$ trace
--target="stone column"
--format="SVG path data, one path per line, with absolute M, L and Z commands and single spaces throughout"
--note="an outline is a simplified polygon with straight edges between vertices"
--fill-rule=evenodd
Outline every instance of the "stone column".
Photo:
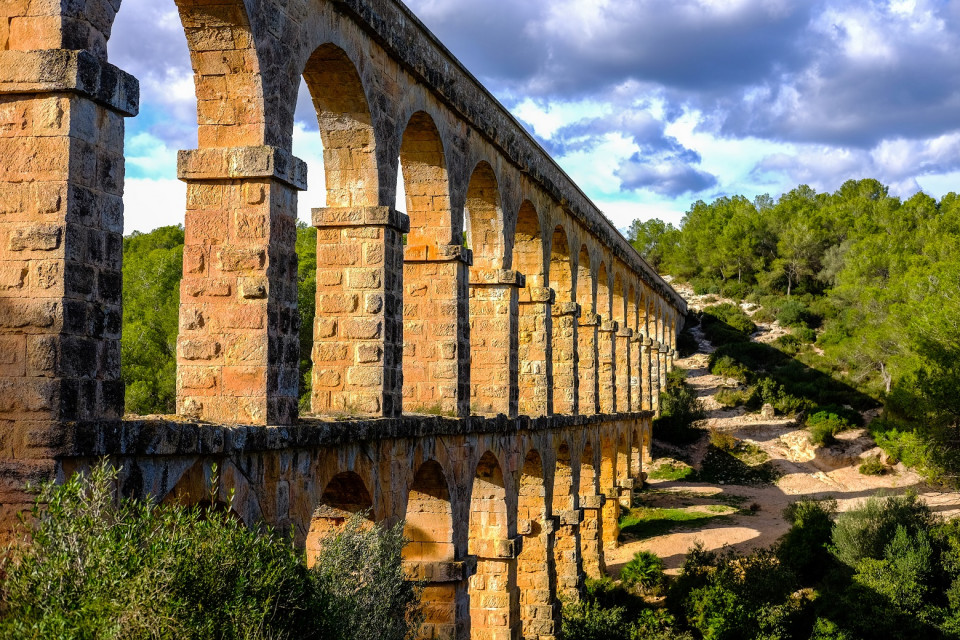
M 602 519 L 601 514 L 605 499 L 604 495 L 593 495 L 589 496 L 581 496 L 581 508 L 583 512 L 583 521 L 581 525 L 581 549 L 584 572 L 587 578 L 598 579 L 605 575 L 606 569 L 603 552 L 602 535 Z
M 598 332 L 601 322 L 599 315 L 591 313 L 583 313 L 580 318 L 578 330 L 578 412 L 583 415 L 593 415 L 599 412 L 598 369 L 599 371 L 597 346 L 598 340 Z
M 666 390 L 667 386 L 668 360 L 668 355 L 669 351 L 667 345 L 661 345 L 659 352 L 659 361 L 660 385 L 662 390 Z
M 637 412 L 642 411 L 644 407 L 643 398 L 642 375 L 641 371 L 643 358 L 642 348 L 643 338 L 642 334 L 635 332 L 630 340 L 630 387 L 631 411 Z
M 599 329 L 598 347 L 599 357 L 599 375 L 600 413 L 611 414 L 617 412 L 616 399 L 616 340 L 615 336 L 619 325 L 615 322 L 603 322 Z
M 663 386 L 660 370 L 660 359 L 659 355 L 660 343 L 654 340 L 650 346 L 651 362 L 650 374 L 651 380 L 651 407 L 658 418 L 660 415 L 660 404 L 659 402 L 660 392 Z
M 124 160 L 124 118 L 138 113 L 139 87 L 135 78 L 83 51 L 49 50 L 41 51 L 0 51 L 0 196 L 0 425 L 4 455 L 0 467 L 0 522 L 16 523 L 15 513 L 32 504 L 34 496 L 23 492 L 24 483 L 49 480 L 54 472 L 54 458 L 63 441 L 63 422 L 120 419 L 124 410 L 124 389 L 120 374 L 121 305 Z
M 604 549 L 614 549 L 619 546 L 618 539 L 620 530 L 619 526 L 620 506 L 620 493 L 619 489 L 616 485 L 611 483 L 604 492 L 604 503 L 601 511 L 602 525 L 602 537 Z
M 653 342 L 648 338 L 642 335 L 641 348 L 641 391 L 642 399 L 641 406 L 644 411 L 653 411 L 653 389 L 651 373 L 652 367 L 652 348 Z
M 490 640 L 517 640 L 520 636 L 521 624 L 519 592 L 517 588 L 517 558 L 521 550 L 523 538 L 518 538 L 503 540 L 471 540 L 469 554 L 476 556 L 477 564 L 476 572 L 470 579 L 470 602 L 471 638 L 486 638 Z
M 581 543 L 582 511 L 575 507 L 573 509 L 555 514 L 559 522 L 555 532 L 554 549 L 554 554 L 557 579 L 557 595 L 574 602 L 579 599 L 584 582 L 581 552 L 582 547 Z
M 427 245 L 405 248 L 404 268 L 403 387 L 404 407 L 407 411 L 437 413 L 454 416 L 468 415 L 470 394 L 469 365 L 469 293 L 468 272 L 473 253 L 458 245 L 448 245 L 437 248 Z
M 577 326 L 581 311 L 580 305 L 573 302 L 554 304 L 552 323 L 553 399 L 553 413 L 564 415 L 572 415 L 578 412 L 578 346 Z
M 465 619 L 458 619 L 459 602 L 467 598 L 466 592 L 467 578 L 475 569 L 474 562 L 458 561 L 421 561 L 419 562 L 404 562 L 404 572 L 407 579 L 423 583 L 421 601 L 424 605 L 424 619 L 418 637 L 423 640 L 468 640 L 469 636 L 466 631 Z M 462 617 L 466 617 L 466 612 L 462 612 Z
M 317 284 L 312 377 L 312 410 L 319 414 L 343 413 L 395 417 L 402 414 L 402 353 L 403 257 L 402 234 L 409 230 L 409 217 L 389 207 L 355 207 L 313 209 L 313 224 L 317 229 Z
M 552 355 L 551 351 L 552 323 L 551 310 L 555 300 L 554 290 L 547 288 L 535 288 L 527 287 L 519 291 L 519 377 L 519 414 L 535 417 L 549 415 L 553 413 L 552 384 Z
M 631 410 L 631 388 L 630 383 L 631 371 L 630 364 L 631 353 L 630 344 L 633 333 L 632 329 L 623 327 L 616 334 L 616 372 L 617 412 L 626 412 Z
M 306 165 L 282 149 L 265 146 L 180 151 L 178 167 L 180 179 L 187 183 L 187 205 L 177 367 L 177 414 L 214 422 L 265 425 L 280 425 L 296 423 L 299 388 L 299 318 L 297 310 L 296 205 L 298 191 L 306 189 Z
M 545 637 L 554 637 L 560 630 L 560 603 L 555 597 L 555 587 L 551 575 L 554 565 L 554 537 L 557 526 L 556 518 L 550 517 L 541 522 L 529 520 L 518 520 L 519 533 L 523 536 L 523 546 L 518 561 L 518 571 L 517 584 L 520 596 L 520 612 L 522 627 L 522 637 L 526 640 L 538 640 Z
M 470 298 L 470 330 L 471 356 L 470 367 L 471 395 L 471 413 L 516 416 L 518 408 L 518 349 L 519 289 L 525 286 L 525 277 L 516 271 L 471 269 Z

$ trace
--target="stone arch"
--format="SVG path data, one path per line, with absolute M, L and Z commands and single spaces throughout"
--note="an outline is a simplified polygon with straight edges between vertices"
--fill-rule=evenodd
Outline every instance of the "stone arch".
M 602 549 L 602 521 L 601 516 L 602 498 L 597 488 L 600 475 L 596 466 L 595 451 L 591 441 L 588 437 L 584 444 L 580 462 L 580 503 L 583 509 L 583 519 L 580 532 L 584 571 L 587 577 L 596 579 L 602 577 L 605 572 L 605 566 Z
M 516 412 L 515 398 L 517 367 L 514 344 L 515 319 L 512 310 L 516 294 L 514 284 L 503 280 L 501 271 L 504 261 L 503 214 L 498 180 L 491 165 L 482 160 L 474 170 L 467 191 L 464 213 L 465 241 L 472 252 L 473 264 L 470 270 L 469 310 L 470 330 L 470 412 L 491 415 L 501 414 L 510 415 Z
M 488 450 L 480 459 L 476 468 L 471 495 L 469 525 L 469 553 L 478 557 L 476 572 L 469 580 L 469 595 L 471 628 L 470 637 L 476 640 L 489 638 L 491 629 L 504 627 L 505 623 L 514 627 L 506 629 L 509 634 L 517 633 L 520 620 L 519 611 L 519 595 L 516 588 L 517 580 L 517 566 L 514 552 L 508 540 L 508 526 L 506 486 L 502 469 L 495 455 Z
M 612 310 L 610 292 L 610 286 L 607 268 L 605 262 L 601 261 L 597 271 L 597 282 L 596 305 L 597 313 L 601 316 L 603 321 L 611 321 L 614 319 L 611 313 Z
M 567 442 L 563 440 L 557 450 L 553 490 L 552 513 L 558 520 L 554 545 L 554 558 L 556 569 L 556 581 L 557 593 L 569 598 L 576 598 L 579 591 L 581 571 L 577 484 L 571 450 Z
M 410 229 L 407 244 L 408 249 L 418 247 L 430 257 L 430 251 L 451 244 L 461 244 L 453 237 L 447 164 L 442 138 L 433 118 L 424 111 L 417 111 L 410 118 L 403 132 L 400 149 L 400 164 L 402 169 L 407 213 L 410 219 Z
M 576 291 L 576 300 L 581 306 L 582 315 L 596 313 L 596 299 L 593 273 L 589 249 L 587 245 L 583 244 L 579 250 L 577 264 Z
M 433 118 L 424 111 L 418 111 L 410 118 L 402 138 L 400 156 L 410 228 L 404 253 L 403 292 L 403 396 L 406 407 L 413 411 L 459 415 L 469 406 L 469 393 L 465 388 L 469 354 L 468 335 L 467 283 L 462 242 L 454 240 L 447 168 L 442 139 Z
M 577 371 L 578 383 L 577 389 L 578 397 L 577 409 L 579 414 L 590 415 L 597 413 L 599 396 L 598 379 L 598 354 L 597 350 L 599 325 L 596 313 L 596 290 L 590 254 L 587 245 L 583 244 L 579 251 L 577 265 L 576 292 L 577 302 L 580 306 L 580 318 L 577 331 L 578 345 L 578 367 Z
M 373 500 L 362 478 L 352 470 L 335 474 L 324 488 L 312 517 L 306 543 L 307 565 L 312 565 L 316 560 L 324 537 L 341 527 L 353 514 L 362 513 L 372 526 L 373 520 Z
M 613 413 L 616 408 L 615 378 L 616 370 L 614 359 L 615 351 L 615 328 L 609 276 L 606 263 L 601 261 L 597 275 L 597 312 L 600 316 L 601 323 L 598 339 L 598 375 L 599 405 L 601 413 Z
M 262 515 L 256 492 L 250 485 L 249 480 L 231 460 L 217 461 L 217 470 L 214 474 L 214 460 L 199 460 L 191 465 L 176 481 L 175 485 L 162 498 L 161 503 L 199 507 L 225 513 L 251 527 L 261 521 Z
M 379 202 L 379 176 L 377 158 L 377 142 L 366 92 L 355 65 L 344 50 L 333 44 L 327 43 L 318 47 L 307 60 L 303 74 L 304 80 L 315 108 L 323 147 L 324 171 L 327 207 L 339 207 L 376 206 Z
M 538 214 L 530 201 L 524 201 L 518 212 L 512 256 L 513 268 L 526 276 L 526 286 L 519 292 L 518 337 L 518 409 L 520 414 L 534 416 L 548 415 L 553 400 L 549 395 L 549 374 L 552 363 L 550 358 L 551 346 L 549 338 L 551 301 L 545 288 L 546 282 L 543 235 Z
M 630 459 L 630 476 L 638 481 L 642 483 L 643 479 L 643 426 L 641 422 L 633 423 L 631 434 Z
M 517 560 L 517 584 L 520 594 L 521 630 L 523 638 L 537 638 L 555 635 L 556 611 L 553 596 L 556 592 L 556 582 L 552 554 L 553 549 L 552 538 L 546 527 L 549 515 L 543 460 L 536 449 L 531 449 L 525 457 L 520 474 L 518 506 L 518 528 L 524 537 L 521 551 Z
M 504 258 L 504 218 L 502 209 L 499 182 L 493 169 L 487 161 L 480 161 L 474 170 L 468 185 L 464 210 L 464 239 L 472 253 L 474 269 L 495 270 L 503 268 Z
M 613 295 L 613 306 L 611 319 L 617 322 L 621 329 L 626 327 L 626 313 L 624 285 L 622 276 L 619 270 L 614 272 Z
M 420 466 L 415 475 L 408 496 L 404 526 L 404 536 L 408 541 L 402 552 L 408 574 L 425 581 L 421 597 L 424 619 L 420 637 L 454 638 L 456 631 L 458 581 L 443 569 L 455 560 L 453 516 L 449 487 L 443 467 L 435 460 L 428 460 Z
M 627 436 L 622 427 L 617 435 L 617 449 L 616 476 L 618 485 L 622 485 L 623 481 L 627 480 L 630 476 L 630 457 Z
M 617 479 L 618 475 L 617 468 L 617 441 L 616 432 L 611 428 L 610 432 L 601 435 L 600 486 L 603 493 L 607 496 L 602 509 L 602 533 L 603 545 L 605 549 L 613 549 L 618 545 L 620 505 L 618 500 Z
M 571 253 L 567 234 L 562 226 L 556 226 L 552 236 L 550 266 L 549 270 L 550 284 L 555 293 L 555 303 L 552 310 L 552 340 L 551 347 L 552 355 L 553 409 L 556 414 L 572 414 L 576 412 L 578 396 L 577 389 L 579 381 L 577 373 L 577 327 L 579 314 L 574 298 L 574 285 Z

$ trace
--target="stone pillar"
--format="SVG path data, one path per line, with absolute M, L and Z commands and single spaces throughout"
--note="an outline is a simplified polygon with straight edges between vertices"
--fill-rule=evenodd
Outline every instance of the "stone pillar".
M 558 635 L 560 627 L 560 602 L 554 597 L 556 588 L 551 575 L 554 564 L 554 535 L 557 527 L 556 518 L 547 518 L 542 522 L 522 519 L 518 521 L 519 532 L 523 537 L 523 546 L 518 561 L 518 571 L 517 584 L 520 596 L 520 612 L 523 640 L 537 640 Z
M 602 524 L 601 528 L 603 544 L 604 549 L 614 549 L 619 546 L 618 539 L 620 530 L 619 525 L 620 508 L 619 493 L 619 489 L 616 485 L 610 484 L 604 493 L 604 501 L 601 513 Z
M 631 388 L 630 381 L 631 373 L 630 364 L 631 352 L 630 345 L 633 332 L 631 328 L 621 328 L 616 334 L 616 374 L 617 412 L 627 412 L 632 410 L 631 399 Z
M 187 207 L 177 366 L 177 414 L 213 422 L 265 425 L 283 425 L 296 423 L 299 388 L 299 319 L 297 308 L 296 205 L 298 191 L 306 189 L 306 165 L 282 149 L 266 146 L 203 149 L 179 152 L 179 178 L 187 184 Z
M 583 521 L 581 525 L 581 549 L 584 572 L 587 578 L 598 579 L 604 576 L 606 572 L 602 540 L 602 519 L 601 514 L 605 499 L 604 495 L 592 495 L 590 496 L 581 496 L 581 508 L 583 512 Z
M 619 325 L 615 322 L 603 322 L 599 329 L 598 347 L 599 359 L 599 375 L 600 413 L 611 414 L 617 412 L 616 401 L 616 341 L 615 336 Z
M 459 603 L 467 598 L 466 591 L 467 577 L 474 568 L 472 562 L 458 561 L 421 561 L 417 562 L 404 562 L 404 570 L 406 578 L 423 583 L 422 601 L 424 618 L 418 638 L 422 640 L 467 640 L 469 636 L 466 631 L 465 610 L 458 618 Z
M 24 483 L 51 479 L 65 421 L 120 419 L 124 410 L 124 390 L 120 375 L 121 306 L 124 161 L 124 118 L 138 113 L 139 87 L 135 78 L 83 51 L 48 50 L 44 51 L 0 51 L 0 195 L 0 430 L 4 454 L 0 467 L 0 523 L 15 524 L 15 513 L 32 504 L 34 496 L 23 492 Z
M 641 342 L 641 389 L 642 401 L 641 406 L 644 411 L 653 411 L 653 389 L 651 373 L 652 367 L 652 349 L 653 342 L 648 338 L 644 336 Z
M 494 415 L 501 414 L 513 417 L 517 416 L 519 394 L 518 383 L 518 352 L 519 290 L 526 285 L 524 276 L 515 271 L 470 269 L 470 333 L 471 355 L 470 367 L 471 395 L 471 413 Z
M 583 415 L 593 415 L 599 412 L 598 363 L 597 345 L 598 341 L 598 332 L 601 322 L 599 315 L 591 313 L 583 313 L 580 318 L 578 330 L 578 412 Z
M 517 588 L 517 560 L 522 544 L 522 538 L 518 537 L 513 539 L 501 540 L 483 539 L 470 541 L 469 553 L 477 558 L 476 572 L 470 579 L 470 604 L 471 638 L 482 638 L 492 640 L 516 640 L 520 637 L 521 625 L 519 592 Z
M 519 335 L 518 339 L 519 371 L 519 414 L 535 417 L 551 415 L 553 411 L 552 388 L 552 360 L 551 345 L 552 323 L 551 310 L 555 300 L 554 290 L 547 288 L 536 288 L 526 287 L 519 292 Z
M 650 346 L 651 362 L 650 376 L 651 378 L 651 406 L 657 417 L 660 417 L 660 408 L 659 397 L 663 384 L 661 379 L 660 366 L 660 359 L 659 355 L 660 343 L 654 340 Z
M 468 273 L 473 253 L 458 245 L 448 245 L 437 248 L 427 245 L 409 246 L 405 247 L 404 269 L 403 384 L 404 409 L 411 412 L 439 413 L 452 416 L 469 415 L 470 384 L 469 375 L 469 292 Z
M 668 349 L 665 345 L 661 345 L 659 352 L 659 360 L 660 386 L 662 390 L 666 390 L 667 386 L 668 360 Z
M 403 257 L 402 234 L 409 230 L 409 217 L 388 207 L 354 207 L 313 209 L 313 224 L 317 229 L 317 283 L 312 376 L 312 411 L 319 414 L 339 413 L 394 417 L 402 414 L 402 353 Z
M 578 388 L 579 384 L 578 371 L 578 342 L 577 327 L 581 309 L 578 303 L 569 302 L 554 305 L 552 323 L 553 399 L 553 414 L 572 415 L 578 413 Z
M 636 331 L 630 340 L 630 389 L 631 411 L 637 412 L 644 410 L 642 379 L 642 366 L 643 356 L 642 351 L 643 335 Z
M 556 529 L 554 544 L 554 555 L 557 578 L 557 595 L 571 601 L 579 600 L 584 582 L 581 552 L 581 543 L 582 511 L 575 507 L 574 509 L 561 512 L 555 515 L 558 519 L 559 523 Z

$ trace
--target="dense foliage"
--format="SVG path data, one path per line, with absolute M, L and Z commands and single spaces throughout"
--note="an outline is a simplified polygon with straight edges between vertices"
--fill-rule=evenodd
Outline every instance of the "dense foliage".
M 140 415 L 173 413 L 175 409 L 176 348 L 184 239 L 184 230 L 180 226 L 160 227 L 149 233 L 135 232 L 123 239 L 123 301 L 122 374 L 126 387 L 126 412 Z M 297 229 L 298 279 L 298 304 L 300 319 L 300 337 L 301 405 L 303 410 L 309 409 L 311 358 L 316 289 L 316 229 L 299 222 Z
M 689 551 L 679 576 L 670 580 L 664 609 L 658 609 L 626 588 L 605 580 L 591 583 L 585 602 L 563 608 L 565 640 L 657 640 L 661 638 L 693 638 L 709 640 L 857 640 L 960 639 L 960 522 L 939 520 L 914 494 L 895 497 L 872 497 L 857 509 L 838 515 L 836 501 L 803 499 L 790 505 L 783 514 L 792 527 L 774 546 L 742 555 L 729 548 L 714 553 L 699 544 Z M 646 557 L 641 563 L 648 568 L 656 563 Z
M 769 388 L 765 398 L 782 411 L 817 411 L 819 406 L 850 404 L 864 410 L 872 399 L 884 402 L 885 414 L 870 426 L 881 445 L 905 462 L 910 461 L 936 480 L 953 481 L 960 467 L 960 315 L 960 196 L 951 192 L 938 202 L 921 192 L 904 201 L 889 195 L 887 188 L 875 180 L 847 181 L 836 193 L 818 193 L 803 185 L 775 199 L 764 195 L 752 201 L 740 196 L 693 204 L 678 229 L 657 220 L 633 224 L 634 245 L 663 271 L 690 282 L 698 294 L 720 294 L 760 306 L 753 319 L 776 320 L 793 330 L 770 346 L 747 343 L 747 326 L 728 308 L 704 316 L 704 332 L 720 346 L 711 365 L 724 376 L 729 370 L 752 386 L 767 377 L 784 390 Z
M 75 476 L 62 486 L 44 485 L 31 515 L 30 540 L 7 553 L 0 585 L 0 638 L 115 639 L 246 639 L 321 638 L 331 640 L 406 640 L 419 621 L 417 585 L 403 580 L 401 550 L 404 542 L 401 528 L 364 527 L 362 517 L 354 517 L 343 530 L 324 539 L 316 567 L 307 569 L 303 552 L 296 550 L 290 539 L 269 530 L 250 530 L 223 505 L 221 509 L 164 505 L 115 497 L 116 471 L 102 464 L 88 476 Z

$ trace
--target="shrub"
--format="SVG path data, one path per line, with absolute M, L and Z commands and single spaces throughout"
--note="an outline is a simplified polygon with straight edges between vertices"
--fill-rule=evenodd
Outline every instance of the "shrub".
M 681 358 L 682 357 L 688 357 L 699 351 L 699 344 L 689 328 L 685 328 L 679 335 L 677 339 L 677 350 Z
M 791 524 L 791 528 L 781 539 L 776 547 L 776 553 L 781 562 L 805 581 L 817 581 L 824 575 L 832 559 L 829 550 L 834 519 L 837 512 L 837 501 L 832 499 L 802 499 L 791 503 L 783 510 L 783 518 Z
M 717 392 L 714 397 L 719 404 L 726 407 L 731 407 L 744 406 L 748 400 L 753 394 L 753 388 L 747 388 L 745 389 L 722 389 Z
M 639 551 L 633 557 L 621 570 L 620 579 L 626 587 L 647 593 L 658 593 L 665 581 L 664 564 L 662 559 L 654 553 L 647 551 Z
M 879 456 L 871 456 L 859 465 L 859 472 L 864 475 L 878 476 L 886 473 L 886 468 Z
M 801 344 L 814 344 L 817 340 L 817 333 L 812 329 L 807 327 L 795 328 L 793 334 Z
M 737 449 L 738 444 L 738 440 L 731 434 L 711 428 L 710 431 L 710 443 L 716 448 L 722 451 L 728 452 L 732 452 Z
M 724 323 L 730 328 L 747 336 L 751 335 L 756 330 L 756 326 L 750 318 L 739 306 L 729 303 L 724 303 L 717 305 L 705 308 L 702 313 L 702 322 L 709 324 Z
M 721 283 L 721 295 L 736 300 L 742 300 L 746 298 L 753 292 L 753 286 L 745 282 L 729 281 Z
M 796 300 L 788 300 L 781 305 L 776 318 L 781 325 L 793 327 L 807 326 L 808 318 L 808 311 L 806 306 L 802 303 Z
M 783 352 L 794 356 L 801 348 L 801 342 L 797 336 L 790 334 L 786 334 L 778 337 L 774 342 L 774 346 Z
M 756 323 L 770 324 L 776 320 L 776 316 L 764 307 L 762 307 L 754 312 L 751 317 L 752 321 Z
M 893 539 L 899 527 L 904 527 L 909 535 L 921 529 L 929 528 L 934 523 L 930 510 L 914 493 L 908 493 L 901 496 L 891 497 L 871 497 L 859 508 L 841 514 L 836 520 L 832 534 L 833 553 L 842 563 L 855 568 L 864 558 L 882 559 L 887 546 Z
M 719 282 L 710 278 L 696 277 L 690 280 L 690 283 L 696 295 L 720 294 L 720 289 Z
M 818 411 L 807 418 L 806 423 L 810 436 L 810 441 L 814 444 L 820 446 L 828 445 L 832 444 L 836 441 L 835 436 L 842 431 L 849 429 L 851 425 L 846 419 L 828 411 Z
M 712 360 L 710 367 L 710 372 L 714 375 L 734 379 L 744 383 L 748 381 L 750 374 L 749 370 L 729 356 L 721 356 Z
M 655 436 L 664 441 L 680 445 L 689 444 L 699 439 L 703 435 L 700 430 L 693 428 L 694 423 L 705 418 L 705 413 L 702 404 L 690 386 L 685 380 L 686 372 L 680 369 L 674 369 L 668 376 L 668 383 L 666 391 L 660 393 L 661 416 L 654 421 L 653 426 Z
M 343 640 L 376 637 L 402 640 L 415 629 L 418 619 L 417 586 L 402 580 L 402 530 L 362 529 L 357 516 L 320 556 L 317 570 L 308 570 L 302 553 L 296 550 L 289 539 L 270 530 L 252 531 L 226 509 L 158 505 L 148 502 L 115 497 L 117 471 L 102 463 L 87 476 L 75 475 L 63 485 L 44 484 L 32 511 L 28 542 L 12 548 L 3 565 L 1 638 L 55 637 L 59 639 L 102 638 L 325 638 Z
M 623 640 L 627 637 L 628 627 L 624 614 L 624 609 L 620 607 L 605 608 L 595 601 L 584 600 L 576 603 L 565 603 L 562 610 L 562 635 L 568 640 Z

